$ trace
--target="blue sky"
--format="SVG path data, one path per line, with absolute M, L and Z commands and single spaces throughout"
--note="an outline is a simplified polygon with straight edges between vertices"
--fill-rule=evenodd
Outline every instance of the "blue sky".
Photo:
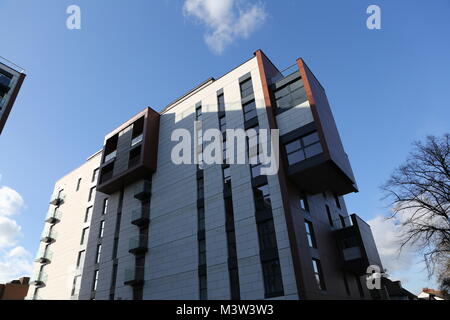
M 26 69 L 28 75 L 0 140 L 0 186 L 16 191 L 23 199 L 16 213 L 5 218 L 14 221 L 21 230 L 13 246 L 0 245 L 0 274 L 9 275 L 13 259 L 28 252 L 35 253 L 54 182 L 101 148 L 104 135 L 147 105 L 159 110 L 176 98 L 210 76 L 220 76 L 252 56 L 255 49 L 262 49 L 280 69 L 287 67 L 299 57 L 303 57 L 326 89 L 343 142 L 352 164 L 361 192 L 346 197 L 348 209 L 369 220 L 387 213 L 378 187 L 405 158 L 412 142 L 429 134 L 441 135 L 449 129 L 450 73 L 448 32 L 450 25 L 448 0 L 420 1 L 349 0 L 343 1 L 282 1 L 226 0 L 248 11 L 251 6 L 258 8 L 251 17 L 254 23 L 245 29 L 232 31 L 225 48 L 218 48 L 205 43 L 205 35 L 228 23 L 237 25 L 239 20 L 237 7 L 232 7 L 226 20 L 203 18 L 194 12 L 183 12 L 184 0 L 149 1 L 71 0 L 1 0 L 0 5 L 0 55 L 9 58 Z M 403 280 L 406 287 L 416 291 L 426 284 L 425 272 L 410 251 L 392 274 Z M 382 12 L 382 30 L 366 29 L 366 8 L 372 4 L 380 5 Z M 82 15 L 82 30 L 66 29 L 66 8 L 72 4 L 80 5 Z M 383 222 L 378 219 L 377 224 L 383 229 Z

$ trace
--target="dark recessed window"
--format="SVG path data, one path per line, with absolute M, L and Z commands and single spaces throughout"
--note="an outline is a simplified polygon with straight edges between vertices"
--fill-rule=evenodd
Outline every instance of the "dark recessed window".
M 274 93 L 277 108 L 285 110 L 289 109 L 303 103 L 303 102 L 307 101 L 306 91 L 303 85 L 303 81 L 299 78 L 276 90 Z
M 96 188 L 97 187 L 92 187 L 89 192 L 88 201 L 89 203 L 93 198 L 95 194 Z
M 100 245 L 99 243 L 97 246 L 96 256 L 95 263 L 98 264 L 100 262 L 100 258 L 102 247 L 101 243 Z
M 272 219 L 270 219 L 263 222 L 259 223 L 258 224 L 258 231 L 260 242 L 260 249 L 263 250 L 269 249 L 273 249 L 277 248 L 276 238 L 274 224 Z
M 97 287 L 98 280 L 99 270 L 95 270 L 94 273 L 93 283 L 92 290 L 95 291 L 96 291 Z
M 85 250 L 81 251 L 78 254 L 76 267 L 78 268 L 83 266 L 84 262 L 85 254 Z
M 130 151 L 129 156 L 128 168 L 131 168 L 136 166 L 140 163 L 141 159 L 141 152 L 142 148 L 140 144 L 138 147 L 136 147 Z
M 322 290 L 326 290 L 323 274 L 320 261 L 317 259 L 312 259 L 312 260 L 314 275 L 316 281 L 319 289 Z
M 317 132 L 314 132 L 308 135 L 301 138 L 285 144 L 285 148 L 288 160 L 289 165 L 291 165 L 302 161 L 308 158 L 310 158 L 323 152 Z
M 337 208 L 341 209 L 341 206 L 339 198 L 337 194 L 335 192 L 334 194 L 334 198 Z
M 272 297 L 279 296 L 283 294 L 283 288 L 281 270 L 280 265 L 278 260 L 273 260 L 271 261 L 263 262 L 262 266 L 264 278 L 264 282 L 265 292 L 267 297 Z
M 104 161 L 102 162 L 107 162 L 115 158 L 116 157 L 117 149 L 118 138 L 118 134 L 115 135 L 107 140 L 104 149 Z
M 223 174 L 224 184 L 228 184 L 231 183 L 231 170 L 229 166 L 228 166 L 223 169 Z
M 251 95 L 252 93 L 253 95 L 253 90 L 252 81 L 251 77 L 241 82 L 240 85 L 241 97 L 242 99 Z
M 91 206 L 86 209 L 86 210 L 84 222 L 87 223 L 90 219 L 92 213 L 92 209 L 93 207 Z
M 144 122 L 144 117 L 141 117 L 141 118 L 134 122 L 133 125 L 132 137 L 131 144 L 132 147 L 138 144 L 143 141 Z
M 204 180 L 201 178 L 197 180 L 197 195 L 198 199 L 203 199 L 204 197 Z
M 195 111 L 196 120 L 199 121 L 203 120 L 202 119 L 202 107 L 201 105 L 197 105 Z
M 271 202 L 269 188 L 267 184 L 265 184 L 254 188 L 255 202 L 256 200 L 257 206 L 261 205 L 266 208 L 271 209 Z
M 108 198 L 105 198 L 103 201 L 102 215 L 103 214 L 104 216 L 107 212 L 108 206 Z
M 104 233 L 105 221 L 106 220 L 102 220 L 100 223 L 99 238 L 102 238 Z
M 103 183 L 109 180 L 113 177 L 114 163 L 114 161 L 104 166 L 101 171 L 101 177 L 100 182 Z
M 317 248 L 316 240 L 315 238 L 313 226 L 312 222 L 305 220 L 305 226 L 307 238 L 308 243 L 309 247 L 313 248 Z
M 77 182 L 76 191 L 79 191 L 81 184 L 82 178 L 79 178 Z
M 218 94 L 218 111 L 221 112 L 225 112 L 225 105 L 224 98 L 224 94 L 220 94 L 219 96 Z
M 325 205 L 327 216 L 329 223 L 333 228 L 334 224 L 330 209 L 328 205 Z
M 310 212 L 309 211 L 309 205 L 308 200 L 306 194 L 302 193 L 299 196 L 299 201 L 300 207 L 302 210 Z
M 96 182 L 98 177 L 99 168 L 97 168 L 93 171 L 92 178 L 92 182 Z
M 257 117 L 257 113 L 255 100 L 251 100 L 243 105 L 244 119 L 244 121 L 248 121 L 252 119 Z
M 205 212 L 203 207 L 199 208 L 198 209 L 198 231 L 205 230 Z
M 260 160 L 262 149 L 259 143 L 259 126 L 255 126 L 246 130 L 247 141 L 248 157 L 251 169 L 252 178 L 255 178 L 261 175 L 261 171 L 262 165 L 260 162 Z
M 89 227 L 87 227 L 83 229 L 82 232 L 80 243 L 82 245 L 83 245 L 86 239 L 89 229 Z
M 207 298 L 207 280 L 206 276 L 200 276 L 199 278 L 200 296 L 200 300 L 206 300 Z
M 225 135 L 226 133 L 226 118 L 227 117 L 223 116 L 219 118 L 219 128 L 222 133 L 222 135 Z

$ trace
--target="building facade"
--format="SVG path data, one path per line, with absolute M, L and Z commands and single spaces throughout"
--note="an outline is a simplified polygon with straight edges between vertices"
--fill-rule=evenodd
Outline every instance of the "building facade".
M 7 60 L 0 57 L 0 134 L 1 134 L 12 108 L 22 84 L 26 75 L 22 69 Z
M 4 284 L 0 284 L 0 300 L 23 300 L 27 295 L 28 290 L 29 286 L 29 277 L 23 277 L 19 279 L 11 281 L 11 282 Z
M 351 167 L 341 142 L 324 89 L 302 60 L 298 59 L 294 65 L 281 73 L 260 49 L 252 58 L 218 79 L 211 78 L 173 102 L 159 113 L 148 107 L 105 136 L 103 149 L 78 168 L 56 183 L 36 263 L 34 280 L 28 299 L 234 299 L 370 299 L 370 293 L 365 283 L 366 268 L 370 265 L 382 266 L 369 226 L 355 214 L 348 215 L 343 195 L 358 191 Z M 259 140 L 247 139 L 244 151 L 233 147 L 231 129 L 242 129 L 251 137 L 266 129 L 279 129 L 279 170 L 274 175 L 262 175 L 260 169 L 265 165 L 258 160 L 245 164 L 209 164 L 205 163 L 177 164 L 173 161 L 174 146 L 179 141 L 173 136 L 176 129 L 182 129 L 193 137 L 188 158 L 199 160 L 205 147 L 202 134 L 212 128 L 220 130 L 226 158 L 231 158 L 231 154 L 242 152 L 249 158 L 260 159 L 261 147 Z

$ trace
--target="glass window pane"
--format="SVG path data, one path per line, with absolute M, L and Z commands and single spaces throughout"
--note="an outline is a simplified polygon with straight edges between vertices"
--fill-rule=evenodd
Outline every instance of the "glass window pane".
M 288 155 L 288 163 L 291 164 L 297 163 L 304 160 L 305 158 L 303 151 L 299 151 Z
M 322 149 L 320 145 L 320 143 L 316 143 L 318 144 L 315 144 L 305 148 L 306 157 L 308 158 L 316 155 L 322 153 Z
M 299 140 L 295 140 L 295 141 L 289 143 L 285 145 L 286 151 L 288 154 L 298 150 L 301 148 L 301 145 Z
M 304 145 L 307 146 L 314 143 L 319 141 L 319 137 L 317 132 L 314 132 L 302 138 Z

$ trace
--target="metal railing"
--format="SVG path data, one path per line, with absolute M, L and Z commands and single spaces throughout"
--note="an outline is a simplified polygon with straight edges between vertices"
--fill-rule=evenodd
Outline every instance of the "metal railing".
M 135 221 L 141 219 L 149 218 L 150 207 L 148 206 L 142 206 L 142 207 L 138 209 L 132 210 L 131 217 L 131 221 Z
M 146 248 L 148 244 L 147 241 L 148 241 L 148 237 L 145 235 L 138 235 L 140 236 L 136 236 L 129 239 L 129 250 L 131 250 L 141 248 Z
M 52 230 L 44 230 L 41 236 L 41 239 L 47 239 L 45 238 L 53 239 L 55 240 L 57 236 L 57 232 L 55 230 L 51 229 Z
M 131 144 L 131 146 L 133 146 L 139 143 L 143 140 L 143 134 L 140 134 L 140 135 L 132 139 Z
M 62 215 L 62 211 L 59 209 L 55 209 L 57 210 L 49 210 L 49 211 L 46 217 L 46 221 L 52 220 L 53 219 L 57 220 L 61 220 Z
M 1 56 L 0 57 L 0 63 L 20 73 L 24 73 L 25 71 L 25 69 L 16 64 L 9 60 Z
M 273 76 L 270 80 L 272 84 L 277 82 L 285 78 L 295 72 L 299 70 L 297 63 L 294 64 L 280 71 L 279 74 L 274 77 Z
M 35 261 L 36 260 L 39 260 L 43 259 L 48 260 L 50 261 L 53 257 L 53 252 L 49 250 L 42 250 L 37 253 Z
M 55 193 L 51 196 L 50 203 L 56 205 L 62 202 L 65 198 L 65 194 L 61 192 L 56 192 L 58 193 Z
M 140 281 L 144 280 L 144 276 L 145 268 L 143 267 L 136 267 L 132 269 L 125 269 L 124 272 L 124 282 Z
M 117 150 L 114 150 L 114 151 L 106 155 L 104 161 L 105 163 L 115 158 L 117 153 Z

